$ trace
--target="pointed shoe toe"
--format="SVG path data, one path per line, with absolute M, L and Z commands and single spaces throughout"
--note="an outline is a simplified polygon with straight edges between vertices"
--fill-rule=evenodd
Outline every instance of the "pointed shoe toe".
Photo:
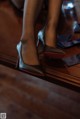
M 17 66 L 19 70 L 25 71 L 25 72 L 35 76 L 42 77 L 44 77 L 45 76 L 42 68 L 41 65 L 29 65 L 25 63 L 24 63 L 22 55 L 22 43 L 21 40 L 17 46 L 18 57 L 18 61 Z

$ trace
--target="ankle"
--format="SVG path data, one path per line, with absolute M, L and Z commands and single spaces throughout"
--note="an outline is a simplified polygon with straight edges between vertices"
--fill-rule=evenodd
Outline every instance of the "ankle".
M 56 48 L 56 42 L 55 41 L 49 42 L 51 41 L 46 41 L 46 45 L 52 47 Z
M 55 37 L 57 37 L 56 30 L 51 28 L 47 29 L 46 28 L 45 35 L 45 44 L 49 46 L 56 47 L 56 42 L 57 38 Z
M 22 43 L 34 41 L 35 37 L 34 39 L 34 33 L 30 32 L 26 32 L 25 34 L 22 34 L 21 39 Z

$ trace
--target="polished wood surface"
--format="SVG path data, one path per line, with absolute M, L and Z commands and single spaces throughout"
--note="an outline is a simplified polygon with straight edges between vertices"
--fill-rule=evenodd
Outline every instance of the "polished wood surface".
M 0 3 L 0 61 L 1 63 L 11 67 L 16 68 L 17 56 L 16 46 L 20 39 L 22 28 L 22 18 L 18 13 L 12 6 L 9 2 L 8 0 L 5 1 Z M 70 67 L 63 65 L 65 64 L 61 61 L 58 62 L 56 59 L 57 65 L 55 65 L 55 63 L 54 59 L 52 64 L 50 64 L 51 62 L 50 63 L 46 61 L 43 61 L 43 65 L 44 65 L 46 72 L 47 77 L 48 75 L 48 79 L 46 80 L 50 81 L 49 80 L 53 82 L 55 77 L 56 81 L 57 83 L 58 81 L 73 85 L 79 88 L 80 88 L 80 64 L 75 65 Z M 76 46 L 74 46 L 74 47 L 66 49 L 63 50 L 66 52 L 65 58 L 66 57 L 71 56 L 76 54 L 80 54 L 80 47 Z M 66 22 L 67 25 L 64 24 L 66 27 L 64 31 L 67 32 L 69 27 L 68 26 L 70 25 L 71 27 L 71 24 L 70 24 L 68 25 Z M 80 38 L 80 34 L 73 34 L 73 37 Z M 49 79 L 50 77 L 51 79 L 51 80 Z
M 0 113 L 4 111 L 7 115 L 7 119 L 45 119 L 80 119 L 80 93 L 76 92 L 64 87 L 62 87 L 58 85 L 50 83 L 51 82 L 43 81 L 42 79 L 34 77 L 16 70 L 0 65 L 0 103 Z

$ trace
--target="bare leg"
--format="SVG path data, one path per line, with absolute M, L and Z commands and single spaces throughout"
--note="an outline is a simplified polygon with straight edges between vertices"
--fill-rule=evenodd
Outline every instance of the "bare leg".
M 24 9 L 24 14 L 23 21 L 23 25 L 22 36 L 25 40 L 28 34 L 26 34 L 34 31 L 35 20 L 36 22 L 37 16 L 38 16 L 42 6 L 43 0 L 33 0 L 35 1 L 31 0 L 25 0 Z
M 61 4 L 62 4 L 62 0 L 55 0 L 57 1 L 53 0 L 49 0 L 49 4 L 48 17 L 46 28 L 45 35 L 45 39 L 46 45 L 54 47 L 56 47 L 56 42 L 57 30 L 57 26 L 60 12 Z
M 35 21 L 38 15 L 42 5 L 43 1 L 44 0 L 25 0 L 24 6 L 24 10 L 23 23 L 22 35 L 21 39 L 23 44 L 22 51 L 22 53 L 23 59 L 26 64 L 33 65 L 38 65 L 39 63 L 39 61 L 37 53 L 35 40 L 34 31 Z
M 25 5 L 24 4 L 25 0 L 11 0 L 16 7 L 20 9 L 21 8 Z M 37 10 L 35 14 L 37 15 L 35 16 L 38 16 L 41 9 L 42 3 L 44 0 L 40 0 L 42 1 L 39 1 L 38 9 Z M 27 1 L 28 0 L 26 0 L 26 1 Z

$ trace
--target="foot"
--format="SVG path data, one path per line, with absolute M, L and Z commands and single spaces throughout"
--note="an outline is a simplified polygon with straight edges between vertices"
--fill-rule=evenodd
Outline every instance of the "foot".
M 56 58 L 60 58 L 64 57 L 65 53 L 64 51 L 58 48 L 57 49 L 56 41 L 57 43 L 57 38 L 56 31 L 54 29 L 50 28 L 48 29 L 46 29 L 45 36 L 45 53 L 44 51 L 45 56 Z
M 23 38 L 22 43 L 22 57 L 25 64 L 32 65 L 40 65 L 39 61 L 36 47 L 35 43 L 34 38 L 29 38 L 25 40 Z

